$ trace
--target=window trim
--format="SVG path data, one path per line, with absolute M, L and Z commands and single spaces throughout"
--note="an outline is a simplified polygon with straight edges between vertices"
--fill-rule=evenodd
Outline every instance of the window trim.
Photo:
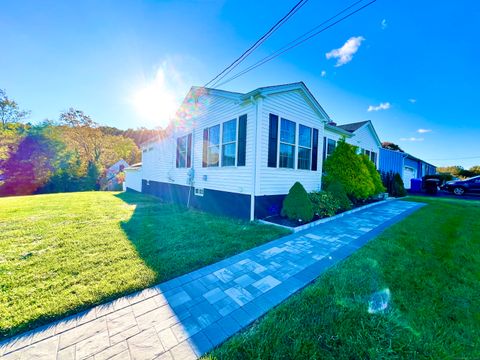
M 313 145 L 313 127 L 310 127 L 302 124 L 298 124 L 298 139 L 297 160 L 297 169 L 300 170 L 308 170 L 312 171 L 312 165 Z M 300 145 L 300 127 L 308 128 L 310 131 L 310 147 L 308 147 Z M 307 168 L 300 168 L 299 165 L 300 158 L 299 157 L 300 148 L 309 150 L 309 163 Z
M 232 119 L 221 123 L 221 151 L 220 156 L 220 167 L 237 167 L 238 157 L 237 150 L 238 152 L 238 145 L 239 121 L 239 117 L 237 117 Z M 224 155 L 223 152 L 224 145 L 229 145 L 231 144 L 235 144 L 235 148 L 234 155 L 235 159 L 233 165 L 224 165 L 223 163 L 223 159 Z M 235 140 L 224 143 L 223 141 L 223 137 L 224 125 L 229 122 L 231 122 L 234 121 L 235 123 Z
M 191 136 L 193 137 L 192 133 L 189 133 L 184 135 L 176 137 L 176 144 L 175 142 L 176 148 L 176 156 L 178 157 L 180 153 L 179 149 L 178 148 L 178 143 L 179 139 L 185 138 L 185 149 L 184 166 L 180 166 L 179 163 L 179 158 L 176 158 L 176 168 L 182 169 L 185 168 L 191 168 L 192 164 L 191 163 L 189 167 L 188 165 L 188 161 L 189 153 L 190 151 L 190 158 L 191 156 L 191 149 L 192 145 L 191 143 L 189 147 L 189 143 L 188 139 L 190 135 Z
M 297 122 L 279 116 L 279 120 L 278 133 L 278 138 L 277 161 L 277 168 L 298 170 L 297 169 L 296 163 L 297 161 L 297 147 L 298 139 Z M 293 167 L 286 167 L 280 166 L 280 149 L 282 144 L 284 144 L 288 146 L 292 146 L 294 147 L 293 152 Z M 288 121 L 293 123 L 294 125 L 294 132 L 295 130 L 294 139 L 294 143 L 290 143 L 282 141 L 281 138 L 282 120 Z
M 334 142 L 335 146 L 333 151 L 335 151 L 335 150 L 337 146 L 338 141 L 334 139 L 327 137 L 326 138 L 325 156 L 325 160 L 330 156 L 332 155 L 328 153 L 329 149 L 329 142 L 330 140 Z
M 216 124 L 209 127 L 207 127 L 208 137 L 207 152 L 207 156 L 206 163 L 207 161 L 206 167 L 210 167 L 215 168 L 220 167 L 221 157 L 221 145 L 222 129 L 221 122 L 220 124 Z M 218 136 L 219 134 L 218 142 L 219 143 L 215 145 L 211 145 L 211 141 L 210 130 L 218 126 L 219 127 Z M 218 147 L 218 162 L 214 165 L 210 163 L 210 152 L 209 150 L 214 147 Z

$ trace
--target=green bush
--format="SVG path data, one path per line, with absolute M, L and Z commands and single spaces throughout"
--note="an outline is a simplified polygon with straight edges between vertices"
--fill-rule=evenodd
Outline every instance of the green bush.
M 362 159 L 356 152 L 356 147 L 346 143 L 344 138 L 337 142 L 336 150 L 326 159 L 324 166 L 325 175 L 323 180 L 326 186 L 336 181 L 340 182 L 343 186 L 345 191 L 349 197 L 354 201 L 367 199 L 375 194 L 375 186 L 369 172 Z
M 386 190 L 382 183 L 382 180 L 380 174 L 377 170 L 375 165 L 370 159 L 367 155 L 361 155 L 364 164 L 368 170 L 373 184 L 374 186 L 374 191 L 375 191 L 373 195 L 378 195 L 376 194 L 384 193 Z
M 388 192 L 390 196 L 397 197 L 401 197 L 406 196 L 406 191 L 404 187 L 403 181 L 400 175 L 401 174 L 391 172 L 383 172 L 381 176 L 382 177 L 382 181 Z
M 312 204 L 306 191 L 302 185 L 298 182 L 296 182 L 289 191 L 289 192 L 285 199 L 284 199 L 282 208 L 281 215 L 286 217 L 291 220 L 298 221 L 309 222 L 314 216 Z
M 340 182 L 336 181 L 332 182 L 327 186 L 326 191 L 331 194 L 338 201 L 339 205 L 339 211 L 346 211 L 351 209 L 352 207 L 352 203 L 348 197 L 343 186 Z
M 320 217 L 330 217 L 334 215 L 341 209 L 340 202 L 332 193 L 324 191 L 319 191 L 315 192 L 312 192 L 308 195 L 312 203 L 314 213 Z
M 407 193 L 404 187 L 404 184 L 400 174 L 396 173 L 394 176 L 394 192 L 393 196 L 398 197 L 403 197 L 407 195 Z

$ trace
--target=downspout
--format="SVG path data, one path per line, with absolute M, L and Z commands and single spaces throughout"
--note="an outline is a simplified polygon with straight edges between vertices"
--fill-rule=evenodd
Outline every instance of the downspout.
M 253 145 L 254 149 L 253 158 L 253 177 L 251 195 L 250 217 L 250 221 L 254 221 L 255 217 L 255 206 L 256 184 L 257 160 L 257 150 L 258 152 L 257 145 L 257 130 L 259 118 L 259 110 L 258 101 L 256 101 L 252 95 L 250 98 L 252 104 L 255 104 L 255 111 L 254 134 L 254 141 Z

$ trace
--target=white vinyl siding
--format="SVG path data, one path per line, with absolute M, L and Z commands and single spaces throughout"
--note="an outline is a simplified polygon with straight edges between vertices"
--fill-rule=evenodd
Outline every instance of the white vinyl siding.
M 312 107 L 300 91 L 290 91 L 266 96 L 262 101 L 262 105 L 258 136 L 259 138 L 258 142 L 259 160 L 257 163 L 257 180 L 256 196 L 269 195 L 287 194 L 292 185 L 297 181 L 301 182 L 307 191 L 319 190 L 321 185 L 322 149 L 322 141 L 324 134 L 324 120 Z M 269 116 L 271 114 L 279 115 L 279 129 L 281 126 L 281 119 L 287 119 L 297 124 L 296 130 L 295 153 L 294 168 L 280 168 L 277 160 L 277 167 L 268 167 Z M 318 142 L 317 171 L 306 171 L 297 169 L 298 139 L 298 124 L 308 127 L 318 129 Z
M 180 185 L 188 186 L 188 168 L 176 168 L 176 138 L 192 132 L 192 165 L 195 169 L 194 178 L 194 186 L 199 188 L 246 194 L 250 194 L 253 182 L 254 146 L 255 106 L 249 102 L 240 104 L 236 101 L 222 97 L 205 94 L 198 100 L 199 104 L 188 124 L 196 124 L 195 130 L 183 124 L 182 129 L 173 129 L 173 133 L 168 137 L 155 143 L 152 151 L 143 154 L 144 167 L 143 179 Z M 202 167 L 203 149 L 203 130 L 221 124 L 232 119 L 237 119 L 237 134 L 238 132 L 238 117 L 247 114 L 246 145 L 246 166 L 208 167 Z

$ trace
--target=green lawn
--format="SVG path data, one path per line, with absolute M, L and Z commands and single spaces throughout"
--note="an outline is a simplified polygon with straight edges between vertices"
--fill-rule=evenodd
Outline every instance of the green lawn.
M 273 310 L 242 333 L 238 334 L 210 354 L 212 358 L 231 359 L 411 359 L 480 359 L 480 202 L 448 199 L 409 198 L 429 204 L 405 220 L 392 227 L 349 258 L 328 271 L 314 283 Z M 367 311 L 371 294 L 388 288 L 392 296 L 388 308 L 383 313 L 371 314 Z
M 283 229 L 234 220 L 160 203 L 157 199 L 144 195 L 95 192 L 0 198 L 0 338 L 11 335 L 120 296 L 178 276 L 281 236 L 287 232 Z

